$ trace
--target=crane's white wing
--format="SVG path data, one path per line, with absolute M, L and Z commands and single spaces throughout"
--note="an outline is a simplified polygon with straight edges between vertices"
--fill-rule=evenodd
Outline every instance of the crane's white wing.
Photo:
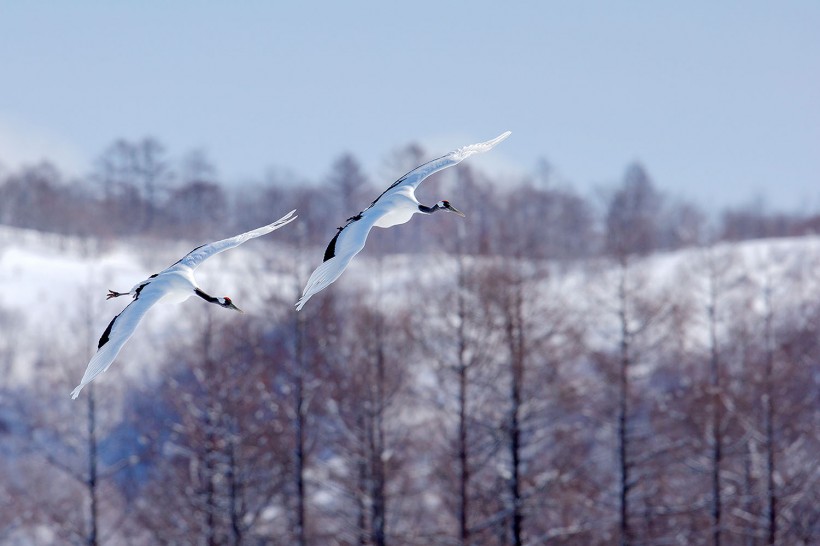
M 380 216 L 376 214 L 365 214 L 360 219 L 350 222 L 338 231 L 327 247 L 323 263 L 316 268 L 307 282 L 302 295 L 296 304 L 296 310 L 299 311 L 311 297 L 331 284 L 340 277 L 354 256 L 364 248 L 367 237 L 373 226 Z
M 497 144 L 510 136 L 511 132 L 506 131 L 494 139 L 480 143 L 468 145 L 457 149 L 439 158 L 426 163 L 407 173 L 396 181 L 375 200 L 371 204 L 369 208 L 376 204 L 381 198 L 387 194 L 400 188 L 410 187 L 414 191 L 422 181 L 434 173 L 446 168 L 456 165 L 468 157 L 477 153 L 482 153 L 490 150 Z
M 216 254 L 240 245 L 248 240 L 271 232 L 298 218 L 294 215 L 295 209 L 278 220 L 268 225 L 256 229 L 230 238 L 207 244 L 201 246 L 196 248 L 172 266 L 183 265 L 194 269 L 200 265 L 203 261 Z
M 96 377 L 108 369 L 124 345 L 134 332 L 146 312 L 166 294 L 163 290 L 148 283 L 139 292 L 138 296 L 118 315 L 114 317 L 100 338 L 97 351 L 90 361 L 80 383 L 71 393 L 71 398 L 76 399 L 83 387 L 89 383 Z

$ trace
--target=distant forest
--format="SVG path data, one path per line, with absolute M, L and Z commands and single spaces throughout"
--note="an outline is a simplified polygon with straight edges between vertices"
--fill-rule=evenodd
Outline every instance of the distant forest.
M 295 313 L 296 296 L 338 225 L 366 206 L 394 179 L 435 156 L 411 144 L 388 159 L 389 178 L 372 180 L 352 155 L 338 157 L 321 181 L 294 180 L 299 175 L 274 171 L 250 185 L 222 184 L 216 166 L 196 152 L 175 163 L 158 140 L 113 142 L 82 179 L 68 179 L 49 162 L 0 173 L 0 224 L 37 231 L 24 244 L 44 244 L 52 257 L 79 241 L 89 249 L 64 258 L 88 265 L 114 247 L 138 255 L 185 238 L 195 245 L 264 225 L 297 208 L 298 221 L 249 246 L 240 268 L 222 267 L 219 276 L 241 275 L 241 285 L 263 312 L 238 315 L 194 301 L 181 305 L 177 320 L 160 322 L 175 310 L 157 309 L 146 318 L 162 332 L 139 331 L 112 368 L 71 402 L 67 394 L 75 386 L 113 308 L 104 304 L 103 274 L 89 266 L 93 287 L 79 287 L 76 305 L 49 323 L 28 324 L 19 314 L 0 308 L 0 373 L 22 366 L 36 381 L 0 384 L 0 544 L 377 546 L 694 545 L 722 546 L 807 545 L 820 543 L 820 292 L 820 216 L 773 213 L 753 204 L 710 214 L 663 193 L 640 164 L 629 165 L 615 184 L 596 195 L 582 195 L 543 168 L 525 180 L 493 180 L 466 161 L 418 188 L 422 203 L 447 198 L 468 216 L 434 215 L 374 233 L 346 275 Z
M 396 152 L 387 164 L 395 170 L 392 178 L 371 181 L 353 155 L 345 154 L 332 163 L 324 180 L 308 181 L 295 174 L 272 171 L 253 184 L 227 185 L 220 182 L 217 167 L 201 152 L 192 152 L 173 163 L 164 145 L 152 137 L 136 141 L 117 140 L 100 154 L 88 176 L 68 180 L 56 166 L 46 161 L 14 171 L 0 169 L 0 224 L 66 235 L 105 238 L 128 236 L 201 239 L 221 236 L 265 224 L 280 211 L 298 208 L 306 244 L 320 244 L 334 233 L 327 221 L 341 221 L 365 207 L 394 180 L 432 157 L 415 144 Z M 517 253 L 535 258 L 560 259 L 583 258 L 617 252 L 619 232 L 631 230 L 641 253 L 726 241 L 801 235 L 820 232 L 820 214 L 779 213 L 766 210 L 760 203 L 747 204 L 709 215 L 691 203 L 669 197 L 657 188 L 649 174 L 639 162 L 627 166 L 620 182 L 596 196 L 582 196 L 568 184 L 554 181 L 549 166 L 544 163 L 534 175 L 517 180 L 493 181 L 472 169 L 468 161 L 444 177 L 449 183 L 436 187 L 428 181 L 419 191 L 434 203 L 446 188 L 470 214 L 470 228 L 466 235 L 471 253 L 508 255 Z M 397 239 L 369 250 L 376 252 L 425 252 L 436 244 L 427 237 L 412 237 L 416 243 L 393 246 Z M 414 229 L 432 236 L 424 223 Z

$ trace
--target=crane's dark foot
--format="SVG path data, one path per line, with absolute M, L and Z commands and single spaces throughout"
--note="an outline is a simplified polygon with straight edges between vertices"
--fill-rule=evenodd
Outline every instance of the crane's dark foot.
M 109 289 L 106 299 L 110 299 L 121 296 L 127 295 L 127 293 L 120 293 Z

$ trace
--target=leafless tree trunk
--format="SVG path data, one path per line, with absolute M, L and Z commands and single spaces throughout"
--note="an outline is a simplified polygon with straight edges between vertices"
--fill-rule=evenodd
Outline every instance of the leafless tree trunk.
M 469 445 L 468 444 L 468 391 L 469 381 L 468 370 L 471 365 L 467 357 L 468 344 L 466 328 L 469 319 L 466 299 L 467 282 L 463 249 L 466 230 L 463 223 L 459 223 L 455 246 L 457 272 L 456 273 L 456 329 L 455 333 L 456 353 L 455 371 L 457 382 L 457 411 L 458 419 L 457 426 L 456 455 L 458 470 L 458 495 L 457 504 L 458 538 L 460 546 L 467 546 L 470 539 L 469 517 L 470 503 L 468 490 L 471 477 Z
M 310 393 L 306 391 L 306 381 L 310 377 L 308 348 L 314 340 L 308 328 L 309 319 L 305 313 L 296 313 L 291 322 L 293 335 L 291 373 L 293 385 L 293 413 L 291 419 L 293 438 L 293 452 L 292 475 L 295 487 L 295 506 L 293 535 L 298 546 L 306 546 L 307 542 L 306 518 L 307 502 L 306 482 L 307 462 L 307 424 L 310 401 Z M 305 251 L 308 235 L 304 224 L 297 225 L 295 252 L 297 258 L 294 263 L 292 272 L 295 292 L 298 294 L 302 287 L 301 282 L 306 275 L 305 266 Z M 283 302 L 286 306 L 290 306 L 291 301 Z
M 458 483 L 458 515 L 459 541 L 462 546 L 467 546 L 470 536 L 468 524 L 468 514 L 469 506 L 468 489 L 470 478 L 470 471 L 467 438 L 467 409 L 468 367 L 466 355 L 467 346 L 465 328 L 467 317 L 464 291 L 465 285 L 464 259 L 460 251 L 458 255 L 457 290 L 457 305 L 458 321 L 456 334 L 457 338 L 457 356 L 456 371 L 458 383 L 458 426 L 457 457 L 459 470 Z M 463 240 L 459 236 L 459 241 Z
M 385 450 L 384 421 L 385 401 L 385 365 L 383 339 L 383 324 L 380 320 L 375 323 L 376 334 L 375 384 L 371 385 L 373 402 L 369 419 L 372 423 L 367 428 L 367 433 L 369 446 L 371 474 L 369 482 L 370 483 L 372 539 L 376 546 L 386 546 L 386 524 L 387 502 L 385 491 L 386 483 L 383 455 Z
M 499 393 L 499 400 L 503 405 L 502 435 L 498 440 L 503 453 L 506 491 L 502 516 L 497 522 L 505 528 L 503 533 L 509 537 L 510 543 L 519 546 L 524 543 L 523 530 L 524 517 L 523 470 L 524 433 L 523 428 L 525 364 L 526 355 L 523 308 L 523 273 L 519 270 L 520 264 L 518 260 L 511 260 L 500 268 L 489 268 L 486 287 L 489 307 L 487 313 L 492 316 L 501 337 L 503 359 L 499 363 L 499 370 L 504 377 L 506 393 Z
M 226 479 L 228 483 L 228 508 L 232 541 L 234 546 L 239 546 L 243 540 L 243 529 L 241 523 L 242 510 L 241 509 L 241 497 L 240 486 L 238 476 L 237 452 L 237 447 L 235 439 L 236 431 L 232 431 L 231 437 L 228 440 L 228 456 L 226 472 Z
M 511 533 L 514 546 L 521 546 L 523 542 L 522 533 L 523 511 L 523 505 L 521 478 L 522 452 L 522 431 L 520 419 L 520 413 L 522 409 L 522 392 L 524 381 L 524 345 L 521 282 L 517 274 L 513 274 L 517 277 L 511 282 L 509 314 L 505 318 L 506 334 L 510 355 L 510 399 L 508 431 L 509 437 L 509 454 L 511 462 L 510 492 L 511 498 Z
M 85 483 L 89 496 L 90 501 L 89 514 L 89 527 L 87 541 L 88 546 L 97 546 L 98 542 L 98 509 L 97 486 L 98 476 L 97 459 L 96 414 L 94 391 L 93 385 L 88 385 L 87 404 L 87 427 L 88 461 L 87 474 Z
M 775 452 L 774 421 L 775 415 L 773 395 L 773 374 L 775 343 L 773 325 L 772 291 L 770 279 L 767 279 L 764 289 L 764 301 L 765 309 L 764 324 L 765 354 L 764 387 L 764 440 L 766 459 L 766 511 L 767 521 L 766 530 L 767 544 L 772 546 L 776 543 L 778 510 L 775 477 Z
M 94 384 L 90 384 L 86 387 L 88 391 L 86 398 L 86 430 L 87 436 L 85 440 L 87 447 L 87 461 L 86 474 L 84 478 L 84 485 L 87 491 L 89 499 L 88 528 L 86 542 L 87 546 L 97 546 L 98 540 L 99 513 L 98 508 L 98 458 L 97 451 L 98 447 L 97 434 L 97 414 Z M 91 305 L 86 305 L 84 309 L 84 329 L 88 334 L 93 330 L 93 310 Z
M 721 546 L 722 519 L 721 481 L 720 477 L 723 454 L 723 409 L 720 361 L 717 336 L 718 272 L 715 267 L 713 249 L 709 249 L 711 253 L 708 264 L 708 290 L 707 311 L 709 331 L 711 406 L 710 416 L 711 422 L 711 498 L 712 538 L 713 546 Z
M 369 536 L 367 524 L 368 520 L 367 516 L 366 495 L 369 489 L 368 485 L 369 481 L 368 462 L 364 453 L 359 453 L 356 458 L 356 466 L 358 482 L 355 496 L 357 520 L 357 534 L 358 544 L 361 546 L 368 544 L 368 536 Z M 365 419 L 363 414 L 359 413 L 356 417 L 357 430 L 364 431 L 366 427 Z
M 305 546 L 306 542 L 305 527 L 305 473 L 306 469 L 305 452 L 305 421 L 306 404 L 304 388 L 304 378 L 306 363 L 303 346 L 305 332 L 304 315 L 300 314 L 295 318 L 294 347 L 295 373 L 294 384 L 294 473 L 296 488 L 296 527 L 294 535 L 299 546 Z
M 632 541 L 632 535 L 630 524 L 629 492 L 632 487 L 631 464 L 629 458 L 628 401 L 630 385 L 629 379 L 630 355 L 630 344 L 632 336 L 629 326 L 629 320 L 627 308 L 627 265 L 626 258 L 622 258 L 618 291 L 618 316 L 620 329 L 619 376 L 617 423 L 618 460 L 619 474 L 619 527 L 620 537 L 619 541 L 622 546 L 628 546 Z

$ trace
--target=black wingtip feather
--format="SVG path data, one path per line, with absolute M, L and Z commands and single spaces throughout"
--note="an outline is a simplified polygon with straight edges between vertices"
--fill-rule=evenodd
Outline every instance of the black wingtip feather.
M 111 321 L 105 330 L 100 339 L 98 345 L 98 349 L 105 345 L 109 341 L 109 337 L 114 323 L 119 316 L 120 315 L 116 315 Z
M 337 239 L 342 230 L 340 229 L 333 238 L 326 249 L 323 260 L 325 262 L 331 259 L 335 256 L 335 248 Z

